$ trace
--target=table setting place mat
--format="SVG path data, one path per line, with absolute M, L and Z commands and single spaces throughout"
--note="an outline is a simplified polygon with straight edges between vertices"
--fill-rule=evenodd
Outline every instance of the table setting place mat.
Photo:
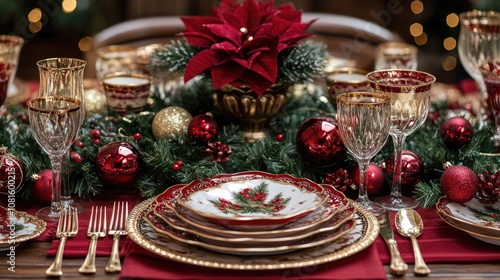
M 500 261 L 500 247 L 495 245 L 484 242 L 477 239 L 464 232 L 449 225 L 440 218 L 435 207 L 428 208 L 416 208 L 417 212 L 422 216 L 424 224 L 424 229 L 422 234 L 417 238 L 420 248 L 422 254 L 426 263 L 445 263 L 449 262 L 453 263 L 460 262 L 493 262 Z M 394 223 L 394 219 L 396 212 L 391 212 L 391 223 L 398 245 L 402 258 L 408 263 L 414 263 L 414 256 L 410 238 L 402 237 L 396 230 Z M 381 261 L 385 264 L 390 263 L 390 256 L 389 251 L 383 239 L 379 236 L 374 244 L 378 251 Z
M 377 252 L 376 246 L 371 245 L 366 249 L 352 256 L 339 260 L 315 266 L 285 269 L 281 270 L 237 270 L 221 269 L 197 266 L 166 259 L 152 253 L 130 241 L 125 259 L 122 264 L 122 270 L 120 274 L 120 279 L 168 279 L 172 280 L 221 279 L 221 280 L 228 279 L 256 279 L 263 280 L 286 279 L 306 279 L 310 280 L 343 279 L 386 279 L 386 274 Z

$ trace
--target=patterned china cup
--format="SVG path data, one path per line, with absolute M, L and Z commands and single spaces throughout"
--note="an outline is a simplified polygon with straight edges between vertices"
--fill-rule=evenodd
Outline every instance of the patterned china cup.
M 418 53 L 417 47 L 407 43 L 397 42 L 388 42 L 379 45 L 376 52 L 375 63 L 375 70 L 392 69 L 401 69 L 416 70 L 418 65 L 417 57 Z
M 102 47 L 97 50 L 97 55 L 95 67 L 96 67 L 97 78 L 101 80 L 107 75 L 113 73 L 119 72 L 134 73 L 139 73 L 138 67 L 135 62 L 136 56 L 136 48 L 132 46 L 128 45 L 110 45 L 108 46 Z
M 105 76 L 102 80 L 103 89 L 105 94 L 108 107 L 112 110 L 120 113 L 139 112 L 146 106 L 150 94 L 151 80 L 151 76 L 142 74 L 128 73 L 113 73 Z
M 334 69 L 328 73 L 326 79 L 327 91 L 331 100 L 334 105 L 336 105 L 337 101 L 336 99 L 338 95 L 345 92 L 354 91 L 372 91 L 369 83 L 366 77 L 367 72 L 361 69 L 348 67 Z

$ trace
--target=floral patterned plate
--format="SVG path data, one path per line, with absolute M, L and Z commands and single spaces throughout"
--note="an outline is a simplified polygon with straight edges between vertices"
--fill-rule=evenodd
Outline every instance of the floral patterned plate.
M 323 193 L 327 198 L 326 202 L 319 208 L 312 213 L 302 218 L 297 219 L 277 229 L 260 231 L 241 231 L 229 229 L 222 225 L 211 222 L 178 206 L 177 200 L 183 185 L 175 185 L 170 187 L 156 198 L 152 203 L 151 207 L 157 215 L 161 216 L 164 207 L 168 208 L 176 214 L 179 220 L 189 225 L 189 227 L 198 231 L 210 233 L 218 237 L 237 238 L 245 237 L 248 238 L 276 238 L 303 234 L 319 227 L 328 221 L 335 215 L 345 210 L 350 204 L 349 200 L 345 196 L 345 195 L 329 185 L 323 185 L 324 188 Z
M 14 231 L 10 232 L 0 233 L 0 250 L 8 250 L 12 246 L 16 246 L 22 242 L 36 238 L 44 232 L 46 228 L 46 222 L 40 219 L 25 212 L 15 211 L 16 210 L 11 211 L 6 209 L 8 217 L 10 223 L 13 227 Z
M 178 242 L 159 234 L 144 219 L 145 214 L 151 210 L 150 206 L 154 199 L 150 199 L 136 205 L 129 215 L 126 225 L 129 238 L 141 247 L 159 256 L 167 259 L 194 265 L 221 269 L 242 270 L 264 270 L 287 269 L 303 267 L 312 267 L 324 263 L 342 259 L 362 251 L 371 245 L 378 238 L 379 224 L 374 215 L 353 201 L 356 209 L 354 218 L 355 224 L 353 229 L 343 236 L 336 240 L 307 250 L 298 250 L 293 252 L 274 255 L 242 256 L 225 254 Z
M 478 235 L 495 238 L 500 238 L 500 203 L 494 204 L 482 204 L 475 198 L 465 203 L 459 203 L 453 202 L 446 197 L 441 197 L 436 205 L 438 213 L 447 217 L 446 222 L 452 221 L 454 226 L 458 228 Z
M 233 229 L 255 231 L 276 229 L 288 223 L 305 216 L 320 208 L 326 198 L 323 194 L 323 187 L 307 179 L 293 177 L 287 174 L 273 174 L 255 171 L 230 174 L 222 174 L 207 179 L 193 181 L 181 189 L 178 204 L 182 207 L 214 223 L 220 224 Z
M 189 225 L 178 218 L 174 211 L 171 210 L 167 207 L 161 207 L 156 209 L 159 215 L 156 215 L 154 211 L 151 211 L 146 214 L 145 219 L 151 224 L 153 228 L 157 229 L 156 224 L 159 217 L 161 219 L 160 223 L 166 224 L 166 226 L 178 231 L 192 234 L 198 238 L 203 242 L 214 245 L 221 246 L 244 247 L 274 247 L 291 245 L 311 236 L 315 234 L 324 233 L 335 230 L 345 222 L 353 218 L 355 209 L 351 203 L 345 210 L 338 213 L 322 226 L 298 235 L 294 235 L 272 238 L 264 238 L 244 237 L 230 238 L 217 236 L 205 231 L 189 228 Z M 160 230 L 156 230 L 160 233 L 164 233 Z M 154 218 L 150 216 L 154 214 Z

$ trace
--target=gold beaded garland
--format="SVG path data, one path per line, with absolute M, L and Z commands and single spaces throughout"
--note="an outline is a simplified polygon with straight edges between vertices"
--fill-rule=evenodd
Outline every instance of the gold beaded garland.
M 180 107 L 176 106 L 171 106 L 163 109 L 158 112 L 155 116 L 152 123 L 152 131 L 154 136 L 157 140 L 168 139 L 172 138 L 174 135 L 178 136 L 187 133 L 188 125 L 192 119 L 192 115 L 186 110 Z

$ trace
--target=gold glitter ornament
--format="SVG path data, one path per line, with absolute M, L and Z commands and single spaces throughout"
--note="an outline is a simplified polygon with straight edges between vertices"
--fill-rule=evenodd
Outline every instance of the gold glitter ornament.
M 168 139 L 172 138 L 174 135 L 177 136 L 184 134 L 187 134 L 189 124 L 192 119 L 192 115 L 186 110 L 180 107 L 176 106 L 171 106 L 163 109 L 158 112 L 155 116 L 152 123 L 152 131 L 154 136 L 157 140 Z
M 85 113 L 87 116 L 93 113 L 97 113 L 102 115 L 106 113 L 107 108 L 107 104 L 105 95 L 97 89 L 95 88 L 91 88 L 93 89 L 89 89 L 85 90 L 85 97 L 84 101 L 85 107 Z

